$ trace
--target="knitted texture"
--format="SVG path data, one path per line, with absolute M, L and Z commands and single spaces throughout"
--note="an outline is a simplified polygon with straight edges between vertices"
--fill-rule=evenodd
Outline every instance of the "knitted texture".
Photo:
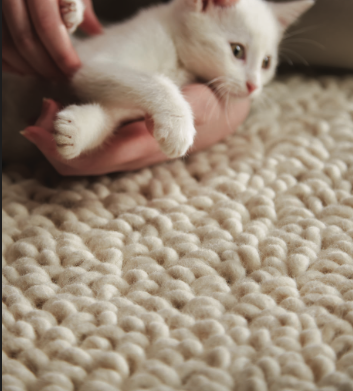
M 37 173 L 23 174 L 24 168 L 8 168 L 3 175 L 3 391 L 114 391 L 170 391 L 174 390 L 211 391 L 353 390 L 353 77 L 309 79 L 292 77 L 274 82 L 266 91 L 271 103 L 256 108 L 238 133 L 208 150 L 189 157 L 135 172 L 90 178 L 59 178 L 48 185 L 48 178 L 35 179 Z

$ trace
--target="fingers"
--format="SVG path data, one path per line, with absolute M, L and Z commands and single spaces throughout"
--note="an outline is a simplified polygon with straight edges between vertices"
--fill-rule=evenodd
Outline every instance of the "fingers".
M 54 132 L 54 121 L 58 112 L 62 109 L 61 105 L 51 99 L 48 99 L 44 98 L 42 104 L 42 110 L 40 115 L 38 119 L 37 120 L 35 125 L 41 127 L 47 131 L 47 132 L 52 133 Z
M 225 6 L 230 6 L 240 1 L 238 0 L 215 0 L 218 5 L 224 6 L 227 7 Z
M 37 35 L 31 23 L 26 4 L 23 0 L 3 0 L 3 13 L 13 41 L 18 52 L 33 69 L 40 75 L 46 78 L 57 79 L 62 77 L 61 73 L 58 68 L 50 57 Z
M 81 29 L 86 33 L 90 35 L 101 34 L 103 31 L 102 27 L 96 16 L 94 11 L 93 8 L 91 0 L 84 0 L 85 8 L 84 18 L 83 22 L 80 26 Z
M 32 67 L 28 64 L 26 62 L 21 56 L 16 49 L 9 32 L 5 21 L 3 18 L 2 29 L 2 54 L 3 70 L 9 72 L 23 74 L 30 74 L 34 75 L 36 73 Z
M 43 99 L 42 112 L 35 125 L 28 127 L 23 131 L 21 133 L 25 138 L 34 143 L 47 159 L 59 173 L 65 174 L 66 164 L 62 160 L 57 151 L 57 147 L 52 134 L 54 130 L 54 126 L 53 124 L 57 113 L 60 109 L 60 106 L 52 100 Z
M 21 75 L 21 73 L 14 68 L 6 62 L 7 61 L 2 60 L 2 72 L 14 73 L 15 74 Z
M 54 61 L 64 74 L 68 77 L 72 76 L 77 71 L 81 64 L 78 56 L 73 47 L 67 30 L 62 20 L 57 0 L 27 0 L 29 10 L 36 32 L 42 43 Z
M 234 101 L 228 104 L 221 102 L 211 90 L 204 85 L 198 84 L 188 86 L 183 89 L 183 94 L 192 107 L 195 117 L 195 124 L 197 131 L 197 135 L 193 146 L 190 152 L 194 152 L 205 149 L 218 142 L 234 132 L 237 128 L 246 118 L 250 109 L 250 104 L 249 100 L 244 100 Z
M 60 108 L 58 104 L 52 100 L 44 99 L 43 101 L 41 115 L 37 120 L 34 126 L 27 127 L 24 131 L 20 133 L 29 140 L 37 145 L 40 150 L 44 153 L 47 158 L 57 157 L 56 146 L 52 134 L 54 130 L 54 122 L 56 115 Z
M 43 128 L 38 126 L 27 127 L 23 132 L 21 132 L 24 137 L 36 145 L 50 163 L 56 170 L 59 174 L 66 175 L 71 175 L 70 170 L 74 171 L 73 168 L 69 170 L 65 163 L 60 158 L 58 155 L 56 145 L 51 133 L 50 133 Z
M 60 12 L 57 0 L 27 0 L 27 4 L 24 0 L 3 0 L 3 11 L 6 23 L 9 27 L 11 40 L 7 39 L 7 43 L 3 52 L 3 56 L 6 62 L 10 64 L 14 68 L 26 74 L 35 72 L 46 78 L 55 79 L 60 79 L 63 75 L 70 77 L 81 66 L 80 61 L 72 45 L 69 35 L 65 26 L 62 21 Z
M 54 162 L 59 160 L 59 157 L 57 155 L 56 145 L 51 133 L 48 132 L 43 128 L 36 126 L 29 126 L 25 130 L 21 132 L 22 135 L 37 146 L 49 161 L 53 164 Z
M 54 130 L 54 122 L 56 115 L 60 109 L 60 107 L 55 101 L 48 99 L 44 99 L 42 105 L 42 109 L 41 113 L 34 126 L 27 127 L 22 133 L 26 138 L 36 144 L 41 151 L 49 158 L 55 157 L 57 156 L 56 147 L 52 134 Z

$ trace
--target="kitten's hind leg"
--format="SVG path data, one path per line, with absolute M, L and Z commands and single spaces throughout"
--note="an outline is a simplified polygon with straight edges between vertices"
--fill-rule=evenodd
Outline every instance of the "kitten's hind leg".
M 85 7 L 82 0 L 59 0 L 60 8 L 62 19 L 65 25 L 69 32 L 69 33 L 73 33 L 82 22 L 84 17 L 84 13 Z
M 54 125 L 55 130 L 54 135 L 58 151 L 66 160 L 72 159 L 80 155 L 83 151 L 91 150 L 101 145 L 104 141 L 114 130 L 115 122 L 111 114 L 101 106 L 97 104 L 87 104 L 83 105 L 72 105 L 67 107 L 58 113 Z

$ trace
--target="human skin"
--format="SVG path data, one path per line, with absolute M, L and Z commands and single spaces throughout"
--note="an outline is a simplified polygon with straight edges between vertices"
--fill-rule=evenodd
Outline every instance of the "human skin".
M 167 156 L 163 154 L 153 136 L 153 122 L 148 118 L 144 121 L 134 122 L 117 130 L 116 134 L 101 148 L 71 160 L 65 160 L 58 154 L 52 134 L 54 130 L 53 122 L 57 113 L 60 109 L 59 105 L 51 100 L 44 100 L 42 112 L 35 125 L 28 127 L 22 132 L 23 136 L 36 145 L 48 160 L 61 175 L 69 176 L 86 175 L 99 175 L 114 172 L 134 170 L 169 160 Z M 195 125 L 197 133 L 194 145 L 188 154 L 208 148 L 231 134 L 247 117 L 250 106 L 249 100 L 242 100 L 234 102 L 228 106 L 221 102 L 207 86 L 200 84 L 188 85 L 183 90 L 183 94 L 192 107 L 195 118 Z
M 3 16 L 2 25 L 2 63 L 3 71 L 24 75 L 34 75 L 48 79 L 59 80 L 71 77 L 81 66 L 80 60 L 73 47 L 67 30 L 61 18 L 59 0 L 2 0 L 2 7 Z M 79 27 L 89 35 L 102 33 L 102 28 L 95 14 L 90 0 L 83 0 L 86 6 L 83 23 Z
M 51 79 L 69 78 L 80 66 L 80 61 L 72 45 L 59 13 L 58 0 L 3 0 L 3 70 L 24 75 L 29 74 Z M 35 125 L 28 127 L 22 132 L 23 136 L 36 145 L 59 173 L 63 175 L 97 175 L 120 171 L 133 170 L 168 160 L 167 156 L 162 153 L 153 136 L 153 122 L 148 119 L 130 124 L 119 129 L 113 137 L 101 148 L 72 160 L 64 160 L 57 152 L 52 134 L 54 130 L 53 121 L 60 108 L 58 103 L 51 100 L 44 100 L 42 112 Z M 232 133 L 245 119 L 249 110 L 249 101 L 245 100 L 232 103 L 227 107 L 219 100 L 209 88 L 203 85 L 192 85 L 184 88 L 183 93 L 193 109 L 197 134 L 194 145 L 189 154 L 209 147 Z M 79 27 L 91 35 L 102 32 L 101 27 L 94 13 L 90 0 L 84 0 L 86 5 L 84 23 Z M 221 6 L 229 6 L 239 0 L 212 0 Z

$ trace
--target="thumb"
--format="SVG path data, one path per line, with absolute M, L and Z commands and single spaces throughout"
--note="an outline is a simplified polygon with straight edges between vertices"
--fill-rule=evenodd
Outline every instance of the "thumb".
M 25 137 L 25 138 L 37 146 L 38 148 L 47 158 L 50 161 L 53 156 L 54 158 L 57 154 L 57 150 L 55 141 L 52 135 L 43 129 L 37 126 L 30 126 L 20 133 Z
M 50 133 L 54 132 L 54 122 L 56 115 L 60 109 L 60 107 L 58 103 L 50 99 L 43 99 L 42 108 L 42 110 L 40 115 L 35 124 L 35 126 L 41 127 Z
M 86 33 L 90 35 L 93 35 L 100 34 L 104 31 L 95 13 L 92 5 L 91 0 L 84 0 L 85 6 L 84 19 L 80 26 L 81 29 Z
M 34 126 L 28 126 L 25 130 L 21 132 L 22 135 L 37 146 L 47 157 L 50 156 L 56 155 L 56 144 L 53 138 L 52 134 L 54 130 L 54 122 L 56 115 L 59 110 L 59 105 L 55 101 L 48 99 L 44 99 L 42 106 L 42 111 Z

